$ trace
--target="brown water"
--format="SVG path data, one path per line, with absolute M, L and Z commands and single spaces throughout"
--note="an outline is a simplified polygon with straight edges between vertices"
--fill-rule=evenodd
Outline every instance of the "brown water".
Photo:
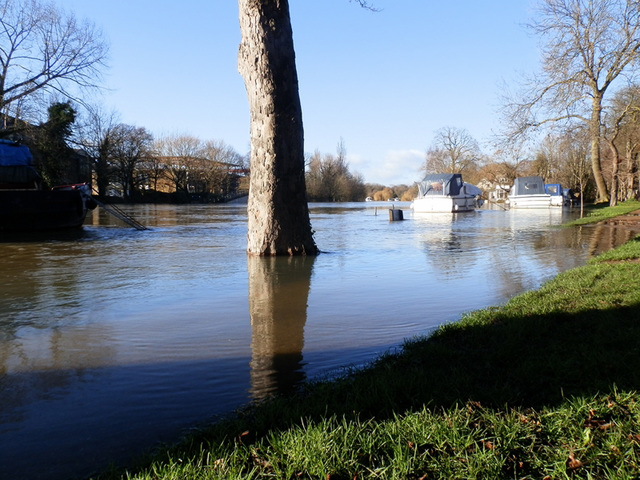
M 413 215 L 406 204 L 393 205 L 404 210 L 405 222 L 389 222 L 387 203 L 311 204 L 312 221 L 317 243 L 324 253 L 316 258 L 246 258 L 246 206 L 134 206 L 128 210 L 151 230 L 139 232 L 123 225 L 100 211 L 93 212 L 81 234 L 64 238 L 4 238 L 0 246 L 0 479 L 56 479 L 81 478 L 113 461 L 123 462 L 161 441 L 171 442 L 187 429 L 275 391 L 286 391 L 306 379 L 339 372 L 344 366 L 361 365 L 413 335 L 427 334 L 440 324 L 456 320 L 463 312 L 498 304 L 631 238 L 636 232 L 613 227 L 554 228 L 574 215 L 570 212 L 485 210 L 456 216 L 435 214 Z

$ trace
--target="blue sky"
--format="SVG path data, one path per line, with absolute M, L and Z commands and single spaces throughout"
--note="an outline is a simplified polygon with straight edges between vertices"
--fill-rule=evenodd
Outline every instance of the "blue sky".
M 521 74 L 537 70 L 538 46 L 523 25 L 530 19 L 535 0 L 457 0 L 446 2 L 427 0 L 373 0 L 380 11 L 374 14 L 346 0 L 290 0 L 307 152 L 333 153 L 342 138 L 351 170 L 362 174 L 366 182 L 387 184 L 412 183 L 420 179 L 424 155 L 438 129 L 447 126 L 466 129 L 483 145 L 499 126 L 497 110 L 502 83 L 514 85 Z M 122 122 L 146 128 L 155 135 L 190 134 L 205 139 L 222 140 L 243 154 L 249 151 L 249 121 L 248 104 L 242 78 L 237 72 L 236 56 L 240 37 L 237 0 L 111 0 L 107 3 L 90 0 L 53 0 L 64 9 L 94 22 L 104 33 L 110 44 L 110 68 L 104 80 L 110 90 L 104 97 L 104 105 L 119 112 Z

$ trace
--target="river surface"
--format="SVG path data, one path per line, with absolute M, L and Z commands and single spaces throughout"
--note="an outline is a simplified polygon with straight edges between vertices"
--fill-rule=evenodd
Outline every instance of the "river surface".
M 114 461 L 123 463 L 160 442 L 173 442 L 186 430 L 277 391 L 285 391 L 307 379 L 338 373 L 346 366 L 360 366 L 411 337 L 427 334 L 439 325 L 458 319 L 465 312 L 506 302 L 512 296 L 537 287 L 560 272 L 583 264 L 591 257 L 620 244 L 638 233 L 611 227 L 556 228 L 576 215 L 565 210 L 516 211 L 486 210 L 457 215 L 413 214 L 406 203 L 392 205 L 404 211 L 404 221 L 389 221 L 389 203 L 310 204 L 316 242 L 323 252 L 316 258 L 251 258 L 246 256 L 246 205 L 130 206 L 126 210 L 151 229 L 137 232 L 99 209 L 91 213 L 81 234 L 53 239 L 5 237 L 0 243 L 0 479 L 80 479 Z

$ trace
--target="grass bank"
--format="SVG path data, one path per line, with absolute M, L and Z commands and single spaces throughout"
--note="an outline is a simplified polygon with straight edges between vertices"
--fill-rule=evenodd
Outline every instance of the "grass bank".
M 471 313 L 454 323 L 442 327 L 428 338 L 413 338 L 396 351 L 387 353 L 365 369 L 349 372 L 333 381 L 309 383 L 294 395 L 275 398 L 197 432 L 128 473 L 111 472 L 101 478 L 156 479 L 436 479 L 466 478 L 483 479 L 557 479 L 564 478 L 631 479 L 640 477 L 640 239 L 635 239 L 579 268 L 563 273 L 537 290 L 518 296 L 502 306 Z
M 597 204 L 588 206 L 585 210 L 585 217 L 573 221 L 566 224 L 566 226 L 570 226 L 588 224 L 606 220 L 619 216 L 628 214 L 632 212 L 640 209 L 640 201 L 632 200 L 622 202 L 614 207 L 610 207 L 606 204 Z

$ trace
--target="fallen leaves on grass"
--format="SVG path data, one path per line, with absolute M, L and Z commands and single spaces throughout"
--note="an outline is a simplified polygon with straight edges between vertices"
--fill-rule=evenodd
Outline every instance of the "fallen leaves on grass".
M 571 452 L 567 460 L 566 464 L 568 469 L 572 471 L 574 471 L 582 467 L 584 465 L 583 464 L 579 459 L 575 458 L 574 454 L 575 453 Z

